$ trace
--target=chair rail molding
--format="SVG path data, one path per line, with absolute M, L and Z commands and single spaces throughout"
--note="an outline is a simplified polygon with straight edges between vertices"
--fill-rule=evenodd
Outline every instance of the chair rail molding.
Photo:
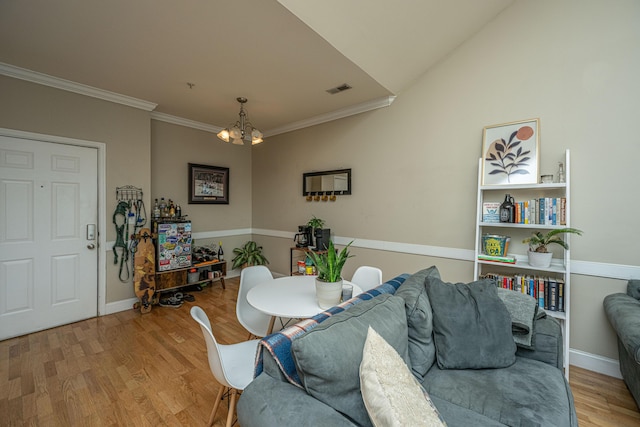
M 473 262 L 474 250 L 470 249 L 454 248 L 417 244 L 366 239 L 338 236 L 334 236 L 334 243 L 344 246 L 353 240 L 352 247 L 427 256 Z M 623 280 L 640 279 L 640 266 L 572 260 L 572 274 Z M 249 228 L 209 231 L 193 233 L 193 237 L 198 239 L 226 237 L 252 234 L 293 240 L 296 232 L 278 230 Z M 114 242 L 106 242 L 106 251 L 112 250 Z

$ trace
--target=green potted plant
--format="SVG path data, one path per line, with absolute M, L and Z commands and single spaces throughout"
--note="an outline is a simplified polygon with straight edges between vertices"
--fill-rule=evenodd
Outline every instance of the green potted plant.
M 342 269 L 348 258 L 352 257 L 349 252 L 349 247 L 353 242 L 348 243 L 338 254 L 332 242 L 330 239 L 327 251 L 309 252 L 309 256 L 316 268 L 318 273 L 316 280 L 316 294 L 319 306 L 324 309 L 329 308 L 339 303 L 342 292 Z
M 307 226 L 311 227 L 313 229 L 319 228 L 323 228 L 325 221 L 313 215 L 311 219 L 308 221 Z
M 309 243 L 309 245 L 313 246 L 313 242 L 315 237 L 315 231 L 316 229 L 320 229 L 324 228 L 325 220 L 318 218 L 314 215 L 313 215 L 311 219 L 307 222 L 307 226 L 310 228 L 311 240 Z
M 554 229 L 544 234 L 540 231 L 535 231 L 530 237 L 523 240 L 523 243 L 529 244 L 528 257 L 529 255 L 529 264 L 534 267 L 547 267 L 551 264 L 552 254 L 548 249 L 547 246 L 551 244 L 557 244 L 565 249 L 569 249 L 569 246 L 565 240 L 560 235 L 564 233 L 571 233 L 579 235 L 582 235 L 582 231 L 574 228 L 562 228 L 560 229 Z
M 240 267 L 269 264 L 269 262 L 262 252 L 263 247 L 258 245 L 255 241 L 248 241 L 241 247 L 233 249 L 234 257 L 232 260 L 232 269 L 236 269 Z

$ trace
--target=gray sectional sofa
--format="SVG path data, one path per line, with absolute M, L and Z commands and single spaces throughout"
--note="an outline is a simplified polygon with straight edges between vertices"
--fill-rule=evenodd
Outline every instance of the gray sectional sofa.
M 578 426 L 572 394 L 563 374 L 561 328 L 555 319 L 535 313 L 529 328 L 530 337 L 516 346 L 512 332 L 523 327 L 511 328 L 512 315 L 506 304 L 500 302 L 495 286 L 484 281 L 468 284 L 450 284 L 441 281 L 437 269 L 432 267 L 411 275 L 404 274 L 321 314 L 263 339 L 259 347 L 255 378 L 242 394 L 237 407 L 239 423 L 244 427 L 287 426 L 372 426 L 360 389 L 359 368 L 368 327 L 372 327 L 397 351 L 427 394 L 448 426 Z
M 640 280 L 630 280 L 627 285 L 627 293 L 617 293 L 606 296 L 603 303 L 606 314 L 617 335 L 620 368 L 624 381 L 640 409 Z

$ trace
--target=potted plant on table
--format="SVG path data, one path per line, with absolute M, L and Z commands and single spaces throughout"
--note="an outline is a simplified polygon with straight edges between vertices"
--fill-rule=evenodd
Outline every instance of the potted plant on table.
M 241 247 L 233 249 L 234 257 L 232 260 L 232 269 L 243 268 L 247 266 L 260 265 L 264 265 L 269 264 L 269 262 L 262 252 L 263 247 L 258 245 L 255 241 L 248 241 Z
M 349 254 L 349 247 L 353 242 L 348 243 L 338 254 L 334 247 L 333 243 L 330 239 L 328 248 L 326 252 L 309 252 L 309 256 L 316 268 L 318 273 L 316 280 L 316 294 L 319 306 L 324 309 L 329 308 L 339 303 L 342 292 L 342 269 L 347 259 L 353 256 Z
M 523 243 L 528 243 L 529 245 L 528 255 L 529 259 L 529 264 L 534 267 L 548 267 L 550 266 L 553 253 L 549 252 L 547 246 L 551 244 L 557 244 L 561 246 L 565 249 L 569 249 L 567 242 L 559 235 L 565 233 L 571 233 L 579 235 L 582 235 L 582 231 L 574 228 L 562 228 L 560 229 L 554 229 L 544 234 L 540 231 L 535 231 L 532 236 L 523 240 Z

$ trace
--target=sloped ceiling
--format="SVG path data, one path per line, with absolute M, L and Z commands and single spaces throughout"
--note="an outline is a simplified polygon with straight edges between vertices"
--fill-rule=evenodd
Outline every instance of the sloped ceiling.
M 512 0 L 452 0 L 446 1 L 430 0 L 382 1 L 358 1 L 325 0 L 320 1 L 278 0 L 343 54 L 374 78 L 379 83 L 393 93 L 399 93 L 437 62 L 477 32 L 514 1 Z
M 16 67 L 157 104 L 155 112 L 216 126 L 226 126 L 238 119 L 237 96 L 249 98 L 246 108 L 251 122 L 267 134 L 287 131 L 295 124 L 313 123 L 315 117 L 337 117 L 354 112 L 395 95 L 499 14 L 512 0 L 473 0 L 349 1 L 325 0 L 316 2 L 297 0 L 136 0 L 84 1 L 70 0 L 3 0 L 0 4 L 0 63 L 6 67 Z M 347 83 L 354 88 L 331 96 L 326 90 Z

